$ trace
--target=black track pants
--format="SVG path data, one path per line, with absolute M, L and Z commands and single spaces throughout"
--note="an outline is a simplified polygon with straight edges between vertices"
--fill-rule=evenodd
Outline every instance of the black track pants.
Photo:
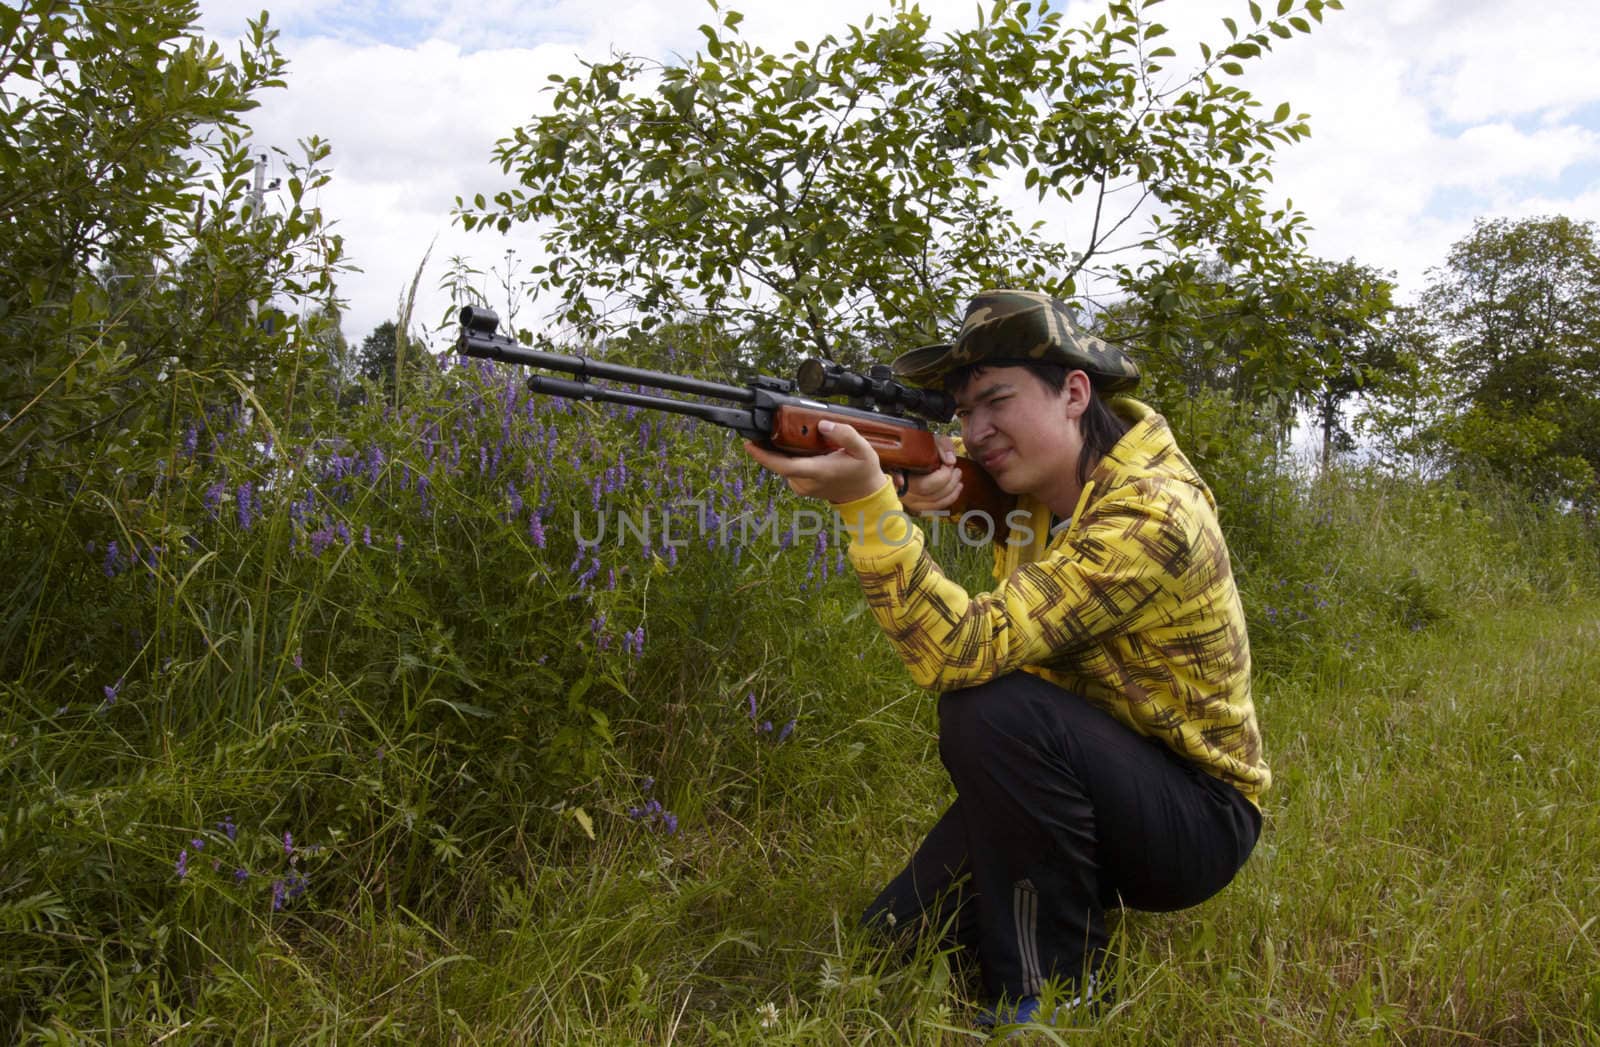
M 1038 993 L 1043 980 L 1056 976 L 1071 985 L 1098 966 L 1108 939 L 1104 912 L 1118 905 L 1157 912 L 1185 908 L 1205 900 L 1228 884 L 1250 854 L 1260 830 L 1260 813 L 1242 794 L 1072 694 L 1029 674 L 1017 672 L 976 687 L 950 692 L 940 698 L 940 752 L 958 797 L 929 833 L 906 867 L 868 908 L 863 922 L 882 929 L 932 926 L 944 930 L 948 943 L 975 948 L 989 995 L 1014 999 Z

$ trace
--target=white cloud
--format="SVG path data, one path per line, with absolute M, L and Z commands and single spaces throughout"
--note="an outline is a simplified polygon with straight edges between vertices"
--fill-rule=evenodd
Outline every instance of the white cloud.
M 1490 188 L 1511 180 L 1531 178 L 1555 179 L 1570 167 L 1580 162 L 1600 159 L 1600 136 L 1584 128 L 1564 125 L 1525 132 L 1508 123 L 1498 122 L 1469 127 L 1455 138 L 1443 144 L 1438 156 L 1442 184 Z
M 490 161 L 493 143 L 529 117 L 538 105 L 547 74 L 575 71 L 577 63 L 571 52 L 556 45 L 463 54 L 458 46 L 433 39 L 408 49 L 379 44 L 353 46 L 325 37 L 291 43 L 290 89 L 269 94 L 251 120 L 257 143 L 282 147 L 314 132 L 333 142 L 333 179 L 317 202 L 345 238 L 348 259 L 364 271 L 341 278 L 341 292 L 349 301 L 346 335 L 357 340 L 383 320 L 393 318 L 397 297 L 410 282 L 430 243 L 438 239 L 423 283 L 417 319 L 434 324 L 448 304 L 432 291 L 451 255 L 477 259 L 480 268 L 501 265 L 508 245 L 525 260 L 538 256 L 532 235 L 466 234 L 451 219 L 454 198 L 504 188 L 510 183 Z
M 1561 2 L 1535 7 L 1480 0 L 1410 0 L 1384 4 L 1349 4 L 1349 10 L 1329 13 L 1312 34 L 1281 42 L 1245 77 L 1245 85 L 1264 101 L 1287 100 L 1311 117 L 1312 138 L 1280 153 L 1275 188 L 1305 212 L 1313 225 L 1311 249 L 1329 258 L 1351 258 L 1398 272 L 1403 294 L 1413 294 L 1425 286 L 1425 270 L 1441 264 L 1450 244 L 1468 233 L 1475 215 L 1504 209 L 1535 193 L 1546 198 L 1541 213 L 1564 213 L 1576 218 L 1600 218 L 1592 194 L 1560 199 L 1553 183 L 1600 157 L 1600 127 L 1576 118 L 1600 102 L 1600 80 L 1583 72 L 1594 60 L 1583 53 L 1600 29 L 1600 11 L 1587 4 Z
M 1418 70 L 1430 101 L 1447 120 L 1463 123 L 1494 117 L 1530 114 L 1554 107 L 1575 106 L 1595 102 L 1597 95 L 1593 64 L 1596 12 L 1589 0 L 1559 0 L 1540 4 L 1466 3 L 1433 0 L 1422 17 L 1411 25 L 1397 26 L 1418 43 Z

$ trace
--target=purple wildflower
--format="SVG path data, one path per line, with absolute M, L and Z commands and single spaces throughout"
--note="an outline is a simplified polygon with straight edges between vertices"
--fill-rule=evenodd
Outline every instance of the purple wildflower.
M 249 875 L 245 868 L 241 867 L 235 869 L 233 876 L 237 884 L 243 884 Z
M 107 543 L 106 555 L 104 559 L 103 570 L 107 577 L 113 577 L 117 574 L 120 561 L 119 545 L 115 540 Z
M 188 852 L 186 848 L 180 851 L 175 866 L 176 874 L 180 880 L 186 878 L 188 874 Z
M 363 527 L 363 534 L 362 539 L 364 545 L 370 547 L 372 543 L 372 533 L 369 525 Z
M 236 508 L 237 518 L 240 528 L 247 531 L 251 529 L 255 518 L 253 490 L 251 483 L 247 482 L 242 484 L 237 488 L 236 497 L 237 501 Z
M 668 835 L 676 834 L 678 823 L 675 814 L 666 810 L 658 799 L 651 799 L 641 806 L 629 808 L 627 813 L 630 820 L 647 823 L 650 828 L 663 831 Z M 646 792 L 653 783 L 652 779 L 647 779 Z
M 272 911 L 276 912 L 281 910 L 284 904 L 285 892 L 284 885 L 282 880 L 275 880 L 272 885 Z
M 293 843 L 292 834 L 286 830 L 283 837 L 283 842 L 284 852 L 286 856 L 292 856 L 293 852 Z
M 539 510 L 535 510 L 530 516 L 529 531 L 530 539 L 537 548 L 541 549 L 545 548 L 546 539 Z
M 791 719 L 782 727 L 777 736 L 776 743 L 781 744 L 788 738 L 793 731 L 796 725 L 796 719 Z
M 748 715 L 751 720 L 755 721 L 757 717 L 757 702 L 753 690 L 747 694 L 748 711 Z
M 237 828 L 233 820 L 231 815 L 225 815 L 223 822 L 217 824 L 217 829 L 225 834 L 230 841 L 234 841 L 236 838 Z
M 119 678 L 115 684 L 103 686 L 104 701 L 107 706 L 114 705 L 117 701 L 120 688 L 124 684 L 124 679 Z

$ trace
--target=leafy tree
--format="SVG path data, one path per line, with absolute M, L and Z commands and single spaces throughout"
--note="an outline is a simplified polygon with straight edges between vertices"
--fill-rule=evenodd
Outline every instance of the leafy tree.
M 1176 54 L 1158 40 L 1167 30 L 1147 16 L 1159 0 L 1112 3 L 1092 25 L 1067 29 L 1058 10 L 999 0 L 976 27 L 935 38 L 927 15 L 898 2 L 888 14 L 777 56 L 742 40 L 736 10 L 701 28 L 706 45 L 690 59 L 667 65 L 629 54 L 590 64 L 584 75 L 554 79 L 552 109 L 498 144 L 496 158 L 522 185 L 461 207 L 466 227 L 507 230 L 516 222 L 540 222 L 551 262 L 538 269 L 538 291 L 556 297 L 559 318 L 592 332 L 711 316 L 768 344 L 804 344 L 808 351 L 848 358 L 947 334 L 962 299 L 983 286 L 1025 284 L 1072 296 L 1091 273 L 1127 285 L 1178 257 L 1214 254 L 1271 282 L 1300 247 L 1300 215 L 1264 204 L 1272 151 L 1307 134 L 1305 122 L 1283 104 L 1270 114 L 1231 80 L 1277 39 L 1308 31 L 1338 0 L 1283 0 L 1271 18 L 1252 2 L 1253 29 L 1226 19 L 1227 41 L 1201 45 L 1199 64 L 1183 72 L 1165 68 Z M 1068 245 L 1018 218 L 997 196 L 1001 179 L 1016 179 L 1045 199 L 1092 208 L 1092 228 L 1083 241 Z
M 1335 451 L 1353 449 L 1355 441 L 1344 417 L 1348 402 L 1376 380 L 1403 370 L 1396 341 L 1388 336 L 1386 324 L 1394 309 L 1392 276 L 1350 260 L 1336 264 L 1319 262 L 1309 267 L 1312 275 L 1310 300 L 1312 307 L 1306 315 L 1291 322 L 1292 339 L 1301 351 L 1301 358 L 1321 365 L 1307 367 L 1312 379 L 1300 392 L 1301 399 L 1319 426 L 1322 438 L 1322 470 L 1329 468 Z
M 196 4 L 138 0 L 116 4 L 72 4 L 51 0 L 33 0 L 0 12 L 0 234 L 6 245 L 0 269 L 0 465 L 7 493 L 52 501 L 126 471 L 158 444 L 140 437 L 240 395 L 230 371 L 260 396 L 293 396 L 293 381 L 269 381 L 279 368 L 295 375 L 312 343 L 302 337 L 291 300 L 314 303 L 330 299 L 342 249 L 305 196 L 325 182 L 326 143 L 310 138 L 301 161 L 288 161 L 285 207 L 257 207 L 243 117 L 262 90 L 281 85 L 285 65 L 263 16 L 233 62 L 195 32 Z
M 1385 365 L 1368 376 L 1354 421 L 1355 432 L 1368 436 L 1368 454 L 1391 471 L 1422 477 L 1436 474 L 1441 463 L 1440 421 L 1449 415 L 1447 391 L 1434 363 L 1439 357 L 1437 332 L 1418 306 L 1404 305 L 1395 307 L 1381 331 L 1382 347 L 1377 350 Z
M 1339 264 L 1312 258 L 1297 259 L 1279 273 L 1275 286 L 1215 259 L 1174 259 L 1129 285 L 1130 296 L 1105 310 L 1098 319 L 1100 328 L 1111 339 L 1145 347 L 1148 394 L 1158 402 L 1173 404 L 1211 393 L 1226 396 L 1237 408 L 1248 408 L 1285 435 L 1292 424 L 1296 405 L 1310 410 L 1322 433 L 1325 469 L 1334 451 L 1354 445 L 1343 415 L 1348 401 L 1370 382 L 1401 366 L 1394 344 L 1386 335 L 1385 324 L 1393 309 L 1391 280 L 1379 271 L 1351 260 Z
M 357 354 L 355 363 L 357 374 L 386 388 L 392 386 L 395 378 L 396 338 L 396 324 L 391 320 L 382 323 L 366 336 Z
M 1439 370 L 1454 392 L 1453 411 L 1441 427 L 1444 438 L 1457 460 L 1476 462 L 1529 488 L 1535 495 L 1594 504 L 1600 465 L 1600 244 L 1595 223 L 1557 217 L 1479 220 L 1470 235 L 1457 242 L 1423 298 L 1424 308 L 1435 320 L 1441 343 Z
M 1253 348 L 1260 345 L 1260 332 L 1268 323 L 1244 278 L 1215 257 L 1169 258 L 1163 269 L 1125 287 L 1126 296 L 1101 310 L 1096 318 L 1097 328 L 1110 340 L 1142 348 L 1138 355 L 1145 375 L 1140 389 L 1157 402 L 1170 403 L 1214 393 L 1242 406 L 1259 401 L 1247 364 Z

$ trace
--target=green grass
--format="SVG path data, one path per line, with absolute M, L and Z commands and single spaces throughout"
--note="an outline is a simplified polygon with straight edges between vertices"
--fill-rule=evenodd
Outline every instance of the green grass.
M 686 547 L 678 565 L 617 549 L 588 583 L 558 523 L 591 501 L 589 471 L 629 462 L 628 500 L 681 460 L 691 472 L 675 490 L 743 492 L 747 508 L 770 497 L 702 432 L 646 433 L 615 418 L 588 431 L 555 414 L 495 472 L 481 465 L 508 415 L 489 390 L 447 389 L 415 416 L 371 417 L 347 445 L 361 467 L 319 482 L 307 458 L 262 458 L 248 433 L 171 466 L 173 480 L 76 502 L 62 519 L 28 518 L 3 534 L 13 612 L 0 635 L 0 1038 L 67 1043 L 973 1043 L 972 973 L 926 945 L 908 960 L 882 953 L 856 929 L 857 916 L 951 799 L 936 750 L 933 700 L 915 689 L 865 613 L 853 578 L 817 577 L 836 550 Z M 1275 776 L 1262 843 L 1236 882 L 1209 903 L 1177 915 L 1123 914 L 1113 928 L 1118 1002 L 1095 1022 L 1054 1038 L 1101 1043 L 1600 1043 L 1600 767 L 1592 725 L 1600 716 L 1600 579 L 1592 528 L 1501 495 L 1353 473 L 1310 485 L 1276 473 L 1217 486 L 1252 629 L 1257 699 Z M 221 475 L 228 497 L 248 478 L 267 502 L 250 528 L 206 502 Z M 971 589 L 988 584 L 984 555 L 949 544 L 940 562 Z M 547 504 L 548 548 L 535 541 L 504 478 Z M 408 477 L 435 476 L 426 513 Z M 121 542 L 118 570 L 102 570 L 108 534 Z M 617 639 L 642 624 L 642 654 Z M 312 544 L 342 522 L 350 537 Z
M 1262 684 L 1262 710 L 1277 776 L 1262 844 L 1237 881 L 1213 901 L 1180 915 L 1126 914 L 1117 933 L 1120 1002 L 1090 1028 L 1060 1034 L 1108 1043 L 1462 1043 L 1596 1042 L 1600 1032 L 1600 772 L 1590 725 L 1600 710 L 1600 600 L 1492 611 L 1419 636 L 1397 636 L 1338 674 Z M 481 866 L 456 878 L 474 885 L 430 920 L 367 889 L 344 911 L 321 910 L 241 928 L 254 939 L 245 969 L 206 968 L 193 1006 L 107 1038 L 201 1043 L 207 1039 L 491 1043 L 965 1043 L 973 1000 L 945 957 L 926 953 L 903 965 L 878 956 L 852 927 L 857 913 L 898 865 L 947 798 L 929 723 L 929 703 L 890 677 L 853 722 L 830 738 L 803 737 L 766 766 L 704 767 L 690 788 L 720 781 L 673 838 L 635 827 L 617 812 L 600 812 L 596 842 L 570 832 L 554 850 L 511 861 L 505 842 L 459 860 Z M 776 1007 L 776 1024 L 762 1028 L 765 1005 Z

